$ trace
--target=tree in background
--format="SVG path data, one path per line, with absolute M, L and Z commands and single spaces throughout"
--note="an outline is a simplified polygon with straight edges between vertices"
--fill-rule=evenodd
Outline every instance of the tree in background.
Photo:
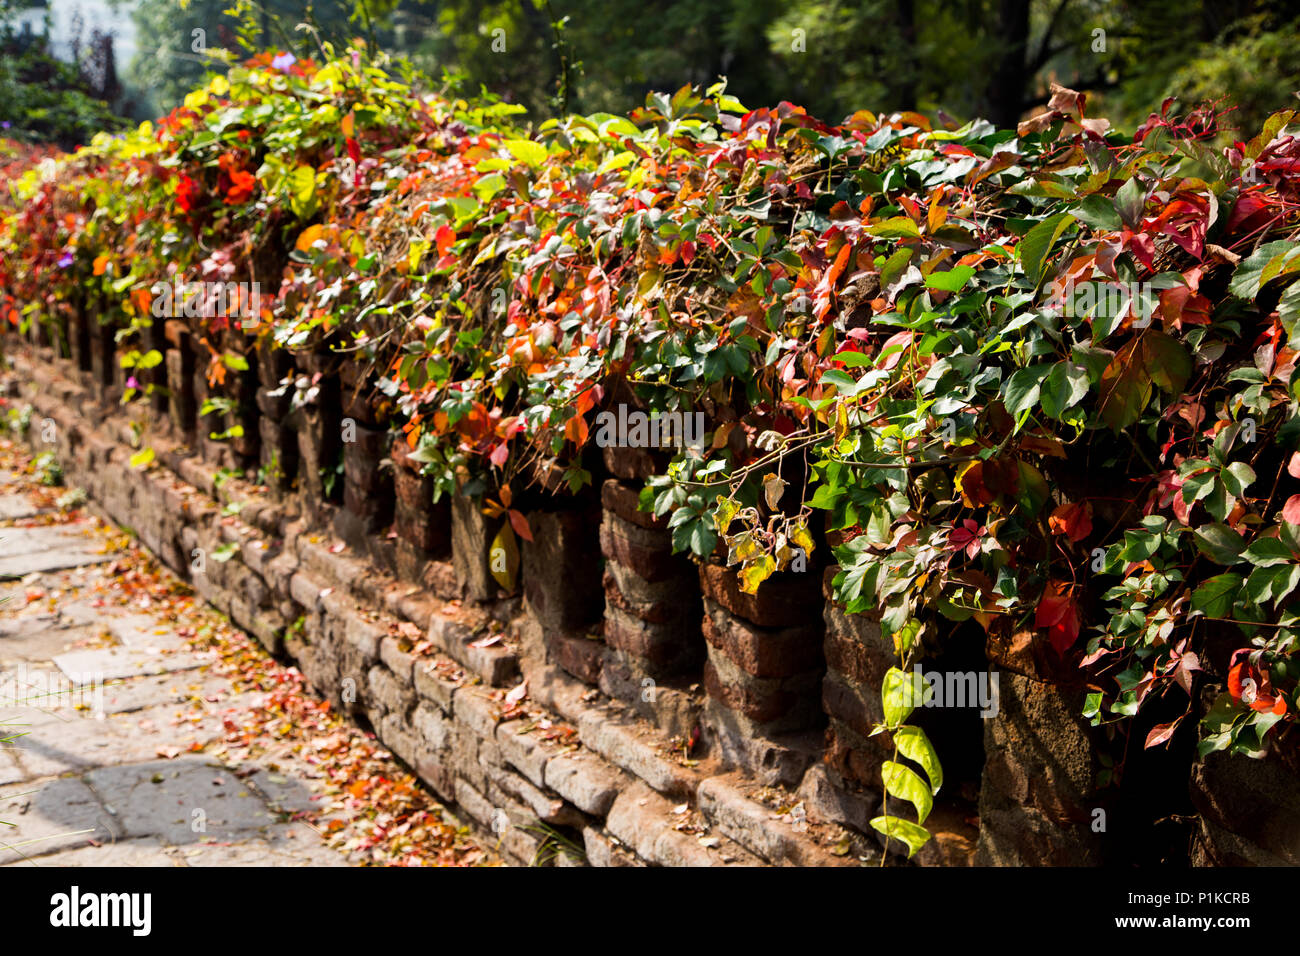
M 1006 126 L 1047 101 L 1052 81 L 1094 94 L 1092 110 L 1134 127 L 1167 95 L 1179 95 L 1189 108 L 1202 99 L 1224 99 L 1239 106 L 1239 124 L 1254 127 L 1300 84 L 1299 15 L 1290 0 L 633 0 L 178 0 L 141 0 L 136 13 L 141 51 L 128 74 L 131 83 L 154 94 L 158 111 L 176 104 L 203 74 L 207 55 L 196 49 L 277 47 L 310 56 L 318 37 L 336 44 L 356 35 L 389 52 L 406 55 L 431 75 L 448 71 L 474 92 L 482 86 L 540 117 L 572 110 L 623 112 L 643 102 L 646 93 L 728 78 L 728 91 L 750 106 L 790 100 L 834 121 L 861 107 L 881 111 L 913 109 L 964 119 L 979 115 Z M 294 29 L 305 20 L 314 31 Z
M 50 50 L 48 20 L 45 32 L 17 31 L 13 18 L 17 8 L 4 0 L 0 0 L 0 137 L 35 143 L 53 143 L 66 150 L 87 142 L 97 131 L 121 128 L 123 122 L 111 106 L 120 94 L 111 37 L 96 30 L 83 43 L 79 22 L 71 37 L 72 63 L 57 59 Z

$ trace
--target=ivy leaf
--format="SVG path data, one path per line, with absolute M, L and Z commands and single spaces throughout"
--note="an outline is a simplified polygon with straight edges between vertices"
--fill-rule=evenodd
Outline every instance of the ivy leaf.
M 1245 539 L 1238 533 L 1225 525 L 1215 523 L 1197 529 L 1194 533 L 1195 544 L 1200 552 L 1220 565 L 1231 565 L 1237 563 L 1246 547 Z
M 931 273 L 925 280 L 926 287 L 955 294 L 966 285 L 975 272 L 974 267 L 970 266 L 958 265 L 947 271 Z
M 1004 405 L 1011 414 L 1017 416 L 1038 403 L 1040 395 L 1040 386 L 1051 370 L 1051 366 L 1044 364 L 1018 370 L 1007 379 L 1002 391 Z
M 1226 573 L 1210 578 L 1193 592 L 1191 601 L 1193 610 L 1199 611 L 1212 618 L 1220 618 L 1230 616 L 1237 592 L 1241 589 L 1244 580 L 1241 575 L 1234 573 Z
M 938 794 L 943 782 L 943 771 L 936 752 L 924 731 L 917 726 L 905 725 L 897 728 L 894 732 L 894 742 L 900 754 L 920 765 L 925 771 L 930 782 L 931 793 Z
M 530 140 L 517 139 L 505 141 L 504 145 L 511 155 L 522 162 L 532 167 L 542 166 L 547 157 L 547 148 L 541 144 Z
M 1057 214 L 1037 224 L 1027 232 L 1017 247 L 1017 254 L 1026 275 L 1036 287 L 1040 282 L 1046 259 L 1053 245 L 1063 232 L 1075 220 L 1071 214 L 1067 212 Z
M 917 822 L 923 824 L 933 806 L 933 799 L 929 789 L 919 776 L 909 768 L 899 763 L 887 760 L 881 765 L 881 773 L 886 792 L 892 796 L 912 802 L 917 811 Z
M 498 532 L 493 541 L 489 550 L 489 570 L 494 579 L 508 592 L 513 592 L 519 564 L 519 553 L 515 536 L 511 523 L 506 521 Z
M 1242 556 L 1257 567 L 1267 567 L 1294 562 L 1296 557 L 1284 543 L 1277 538 L 1260 538 L 1247 547 Z
M 1228 288 L 1230 294 L 1240 299 L 1252 300 L 1258 295 L 1260 288 L 1272 278 L 1294 271 L 1300 264 L 1300 258 L 1294 254 L 1299 251 L 1291 240 L 1276 240 L 1262 245 L 1251 255 L 1238 264 Z
M 870 821 L 872 827 L 881 833 L 893 839 L 897 839 L 904 843 L 909 849 L 909 858 L 915 854 L 930 838 L 930 834 L 921 826 L 893 816 L 880 816 Z
M 719 495 L 716 499 L 717 503 L 714 518 L 716 531 L 721 534 L 725 534 L 733 519 L 740 509 L 740 504 L 733 499 Z
M 1122 221 L 1113 201 L 1103 195 L 1095 193 L 1084 198 L 1071 212 L 1073 216 L 1094 229 L 1105 231 L 1118 231 L 1122 226 Z
M 1177 340 L 1162 332 L 1149 331 L 1141 337 L 1142 351 L 1141 359 L 1153 382 L 1169 395 L 1177 395 L 1183 391 L 1190 377 L 1193 365 L 1191 356 Z
M 1245 490 L 1256 480 L 1256 475 L 1253 469 L 1247 464 L 1243 462 L 1233 462 L 1222 471 L 1221 478 L 1228 493 L 1234 497 L 1239 498 L 1244 497 Z
M 787 484 L 784 480 L 774 473 L 768 473 L 762 480 L 764 496 L 768 509 L 774 512 L 777 510 Z
M 1103 372 L 1100 389 L 1102 419 L 1116 432 L 1122 431 L 1135 423 L 1150 400 L 1152 391 L 1152 379 L 1136 357 L 1137 348 L 1136 343 L 1128 343 L 1115 357 Z
M 915 672 L 907 673 L 896 667 L 890 667 L 884 678 L 882 688 L 882 702 L 886 726 L 893 728 L 903 723 L 916 707 L 923 703 L 926 688 L 923 677 Z
M 1044 412 L 1051 418 L 1059 420 L 1065 411 L 1077 404 L 1087 394 L 1089 385 L 1087 370 L 1082 366 L 1067 362 L 1059 362 L 1054 365 L 1041 386 L 1041 401 Z
M 739 575 L 740 583 L 742 592 L 749 594 L 756 593 L 760 585 L 776 571 L 776 562 L 771 555 L 764 553 L 743 565 Z
M 296 216 L 303 218 L 310 216 L 315 209 L 316 178 L 315 171 L 310 165 L 303 164 L 296 167 L 290 177 L 290 207 Z

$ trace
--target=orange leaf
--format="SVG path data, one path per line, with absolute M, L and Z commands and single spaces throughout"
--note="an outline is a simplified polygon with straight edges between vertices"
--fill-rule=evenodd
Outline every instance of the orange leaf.
M 298 239 L 295 245 L 296 250 L 302 252 L 307 251 L 318 238 L 320 238 L 324 230 L 323 224 L 315 224 L 305 229 Z
M 1066 534 L 1072 542 L 1077 542 L 1087 537 L 1092 532 L 1092 508 L 1089 502 L 1074 502 L 1059 505 L 1049 518 L 1049 526 L 1054 534 Z

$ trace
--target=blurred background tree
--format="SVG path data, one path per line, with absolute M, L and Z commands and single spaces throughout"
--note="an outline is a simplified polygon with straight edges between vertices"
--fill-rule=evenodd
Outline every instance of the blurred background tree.
M 448 75 L 470 94 L 483 88 L 528 108 L 537 119 L 567 110 L 623 112 L 643 102 L 647 92 L 728 79 L 729 91 L 750 107 L 792 101 L 833 122 L 861 107 L 881 112 L 911 108 L 961 121 L 979 115 L 1006 126 L 1046 101 L 1052 81 L 1091 93 L 1089 111 L 1132 129 L 1171 94 L 1188 110 L 1206 100 L 1238 108 L 1231 122 L 1249 130 L 1270 112 L 1293 102 L 1292 92 L 1300 87 L 1300 4 L 1291 0 L 342 0 L 49 0 L 59 6 L 93 2 L 131 11 L 135 54 L 122 76 L 126 94 L 109 101 L 139 119 L 174 107 L 212 66 L 214 50 L 241 57 L 251 49 L 290 49 L 298 56 L 318 56 L 319 41 L 341 46 L 354 37 L 408 60 L 431 76 Z M 0 14 L 15 1 L 0 0 Z
M 17 23 L 16 8 L 5 0 L 0 0 L 0 136 L 22 141 L 52 143 L 66 149 L 85 142 L 99 130 L 119 128 L 123 123 L 111 107 L 120 94 L 112 37 L 96 30 L 83 37 L 82 23 L 74 23 L 65 60 L 55 56 L 51 48 L 48 30 L 34 30 Z

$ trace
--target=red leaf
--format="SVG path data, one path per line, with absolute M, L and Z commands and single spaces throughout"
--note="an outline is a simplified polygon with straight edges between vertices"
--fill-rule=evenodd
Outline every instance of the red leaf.
M 1282 510 L 1282 516 L 1283 520 L 1293 525 L 1300 526 L 1300 493 L 1290 497 L 1284 504 Z
M 1070 592 L 1070 585 L 1064 582 L 1050 582 L 1037 608 L 1035 620 L 1035 627 L 1046 629 L 1053 648 L 1063 655 L 1074 644 L 1078 637 L 1080 629 L 1080 618 L 1077 606 Z
M 508 516 L 510 523 L 516 534 L 525 540 L 531 542 L 534 540 L 525 515 L 521 512 L 511 508 L 508 512 Z
M 1054 534 L 1066 534 L 1071 541 L 1076 543 L 1085 538 L 1092 532 L 1092 509 L 1089 502 L 1073 502 L 1058 506 L 1049 518 L 1049 526 Z
M 1287 470 L 1288 474 L 1293 477 L 1300 478 L 1300 452 L 1295 452 L 1291 457 L 1288 463 Z
M 437 231 L 435 237 L 435 241 L 438 253 L 440 257 L 446 256 L 451 246 L 456 240 L 456 232 L 448 225 L 444 224 Z
M 1144 749 L 1148 749 L 1165 743 L 1170 740 L 1179 721 L 1176 720 L 1171 722 L 1158 725 L 1152 728 L 1147 737 L 1145 742 Z

